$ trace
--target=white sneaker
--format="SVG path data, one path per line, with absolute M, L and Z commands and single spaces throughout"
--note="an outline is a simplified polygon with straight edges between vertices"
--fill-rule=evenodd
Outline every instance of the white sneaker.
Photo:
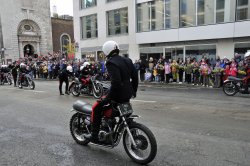
M 182 84 L 182 82 L 179 82 L 179 84 Z

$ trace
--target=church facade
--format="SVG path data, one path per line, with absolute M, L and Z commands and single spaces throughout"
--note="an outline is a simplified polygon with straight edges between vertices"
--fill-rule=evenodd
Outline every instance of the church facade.
M 50 17 L 50 0 L 12 0 L 8 1 L 4 0 L 0 0 L 0 35 L 0 43 L 1 58 L 5 63 L 20 59 L 26 57 L 31 57 L 43 55 L 47 55 L 48 53 L 52 53 L 53 49 L 52 42 L 51 18 Z

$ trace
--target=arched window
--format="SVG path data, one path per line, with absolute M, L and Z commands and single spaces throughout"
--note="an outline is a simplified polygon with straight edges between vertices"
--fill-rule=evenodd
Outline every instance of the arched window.
M 60 39 L 61 47 L 61 51 L 64 55 L 65 54 L 68 52 L 69 47 L 71 43 L 71 40 L 69 35 L 67 34 L 62 34 Z

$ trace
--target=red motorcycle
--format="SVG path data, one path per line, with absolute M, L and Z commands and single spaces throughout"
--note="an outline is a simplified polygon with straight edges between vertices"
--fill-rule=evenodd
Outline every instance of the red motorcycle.
M 80 94 L 91 95 L 92 95 L 97 99 L 101 98 L 103 95 L 103 88 L 99 81 L 97 80 L 96 79 L 97 75 L 94 76 L 88 75 L 89 76 L 78 79 L 80 78 L 75 77 L 71 84 L 69 88 L 69 90 L 73 95 L 74 96 L 78 97 Z

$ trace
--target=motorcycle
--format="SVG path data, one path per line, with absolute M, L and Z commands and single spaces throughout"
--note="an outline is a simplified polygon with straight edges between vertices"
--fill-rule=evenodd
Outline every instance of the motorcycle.
M 6 83 L 10 85 L 12 85 L 12 76 L 10 72 L 8 73 L 4 73 L 3 76 L 3 80 L 1 82 L 2 86 L 3 85 Z
M 234 96 L 235 94 L 239 92 L 240 93 L 241 93 L 245 90 L 243 84 L 243 79 L 231 76 L 230 75 L 227 79 L 227 80 L 224 81 L 223 87 L 223 91 L 226 95 L 230 96 Z
M 69 85 L 69 90 L 73 95 L 74 96 L 78 97 L 81 94 L 92 95 L 97 99 L 101 98 L 103 95 L 103 88 L 99 81 L 97 80 L 96 79 L 97 75 L 93 76 L 88 76 L 87 78 L 83 78 L 79 80 L 79 78 L 75 77 L 74 78 L 70 86 Z
M 137 115 L 133 115 L 133 111 L 132 107 L 130 103 L 121 103 L 111 102 L 106 108 L 103 114 L 102 121 L 98 137 L 99 138 L 98 142 L 92 142 L 84 138 L 84 134 L 91 132 L 91 120 L 92 106 L 85 102 L 80 101 L 76 101 L 73 105 L 72 111 L 77 112 L 71 117 L 70 124 L 70 131 L 73 138 L 78 144 L 82 145 L 86 145 L 90 143 L 93 145 L 100 146 L 108 148 L 113 148 L 117 146 L 122 138 L 124 148 L 127 154 L 131 159 L 137 163 L 142 164 L 147 164 L 151 162 L 155 157 L 157 153 L 157 143 L 155 138 L 151 130 L 144 125 L 136 122 L 134 120 L 140 117 Z M 98 100 L 93 106 L 93 107 L 98 104 Z
M 35 83 L 32 78 L 30 74 L 22 74 L 22 75 L 17 78 L 19 78 L 18 81 L 18 85 L 20 85 L 20 80 L 23 79 L 22 86 L 24 87 L 28 87 L 32 90 L 36 89 L 35 88 Z

